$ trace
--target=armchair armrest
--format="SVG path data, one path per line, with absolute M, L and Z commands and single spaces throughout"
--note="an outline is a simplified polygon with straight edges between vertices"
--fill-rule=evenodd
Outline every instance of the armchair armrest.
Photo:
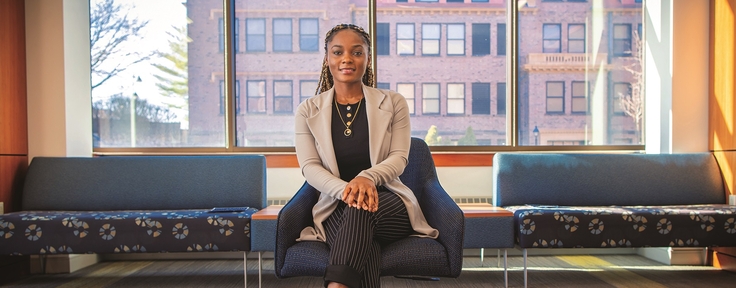
M 281 210 L 277 219 L 275 252 L 274 250 L 275 272 L 277 277 L 281 278 L 281 270 L 283 267 L 287 249 L 296 243 L 301 231 L 306 227 L 313 226 L 312 209 L 318 200 L 320 192 L 305 182 L 303 185 L 292 198 Z
M 425 183 L 424 188 L 424 194 L 420 201 L 420 206 L 429 225 L 440 231 L 437 241 L 441 243 L 447 251 L 451 274 L 455 277 L 459 276 L 462 268 L 462 262 L 465 218 L 462 211 L 454 201 L 441 186 L 437 180 L 433 179 Z

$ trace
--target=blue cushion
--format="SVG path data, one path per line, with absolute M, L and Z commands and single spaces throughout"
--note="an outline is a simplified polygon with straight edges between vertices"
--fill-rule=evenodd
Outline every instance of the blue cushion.
M 0 255 L 59 254 L 157 252 L 250 251 L 250 216 L 258 210 L 250 208 L 242 212 L 210 213 L 206 210 L 121 211 L 24 211 L 0 215 Z
M 736 243 L 736 206 L 718 205 L 650 206 L 621 206 L 593 207 L 577 206 L 573 207 L 528 205 L 505 207 L 514 212 L 516 236 L 519 246 L 524 248 L 597 248 L 636 247 L 687 247 L 732 246 Z

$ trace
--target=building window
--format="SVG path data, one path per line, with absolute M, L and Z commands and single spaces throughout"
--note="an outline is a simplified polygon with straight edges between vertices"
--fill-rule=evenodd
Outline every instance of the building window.
M 572 103 L 571 112 L 574 113 L 587 114 L 588 110 L 588 103 L 587 99 L 588 91 L 588 84 L 584 81 L 572 81 L 572 86 L 571 105 Z
M 301 18 L 300 21 L 299 33 L 300 43 L 300 51 L 319 51 L 319 23 L 317 18 Z
M 289 113 L 293 111 L 293 103 L 292 99 L 293 89 L 293 85 L 291 80 L 275 80 L 273 89 L 274 93 L 274 104 L 273 108 L 275 113 Z
M 415 111 L 415 84 L 411 83 L 397 83 L 397 86 L 396 91 L 400 94 L 406 99 L 410 114 L 414 115 Z
M 631 25 L 627 24 L 614 24 L 613 43 L 613 48 L 614 56 L 631 56 Z
M 564 113 L 564 82 L 558 81 L 551 81 L 546 83 L 546 112 L 552 114 Z
M 303 80 L 301 81 L 300 82 L 300 103 L 309 98 L 315 95 L 316 89 L 317 89 L 318 81 L 310 80 Z
M 426 83 L 422 85 L 422 114 L 440 114 L 440 83 Z
M 642 33 L 642 25 L 643 24 L 639 23 L 637 25 L 637 34 L 638 32 L 637 36 L 639 40 L 640 41 L 641 41 L 643 36 Z
M 377 55 L 390 55 L 390 23 L 377 23 L 376 46 L 377 51 Z
M 585 53 L 586 46 L 585 43 L 586 32 L 585 31 L 585 24 L 568 24 L 568 53 Z
M 235 53 L 239 53 L 241 51 L 240 46 L 240 23 L 239 25 L 240 21 L 239 18 L 235 18 L 234 27 L 235 37 L 234 41 L 235 41 L 234 45 Z
M 463 0 L 448 0 L 445 2 L 450 3 L 462 3 L 465 1 Z
M 472 83 L 471 87 L 472 99 L 472 114 L 477 115 L 490 115 L 490 83 Z
M 376 84 L 376 88 L 380 89 L 384 89 L 389 90 L 390 88 L 390 83 L 383 82 L 379 82 L 377 83 Z
M 250 80 L 246 81 L 247 88 L 247 113 L 266 113 L 266 101 L 265 97 L 266 93 L 265 90 L 266 80 Z
M 496 104 L 497 112 L 496 110 L 497 115 L 505 115 L 506 113 L 506 84 L 505 82 L 501 82 L 497 84 L 497 93 Z
M 465 55 L 465 24 L 447 24 L 447 55 Z
M 292 52 L 292 19 L 273 19 L 273 51 L 282 52 Z
M 219 52 L 224 52 L 224 48 L 225 46 L 224 42 L 225 38 L 224 31 L 224 22 L 223 18 L 219 18 L 218 21 L 218 38 L 219 48 Z
M 220 107 L 219 111 L 220 115 L 224 115 L 225 113 L 225 84 L 224 80 L 220 80 L 219 82 L 220 100 L 219 107 Z M 235 101 L 236 109 L 236 114 L 240 114 L 241 110 L 240 109 L 240 81 L 236 79 L 235 84 L 235 91 L 236 97 Z
M 415 55 L 414 46 L 414 39 L 415 35 L 414 30 L 414 24 L 397 24 L 397 55 Z
M 624 112 L 623 106 L 622 99 L 631 95 L 631 84 L 624 82 L 615 82 L 613 89 L 614 90 L 612 111 L 616 114 L 623 114 Z
M 543 53 L 561 53 L 561 24 L 543 24 Z
M 501 23 L 497 24 L 497 55 L 506 55 L 506 24 L 502 24 Z
M 246 52 L 264 52 L 266 48 L 266 38 L 265 23 L 265 19 L 246 19 Z
M 490 47 L 491 43 L 490 38 L 491 35 L 490 30 L 490 24 L 484 23 L 475 23 L 471 25 L 472 33 L 472 55 L 477 56 L 490 55 Z
M 447 114 L 465 114 L 465 85 L 461 83 L 447 83 Z
M 438 56 L 440 52 L 440 24 L 422 24 L 422 55 Z

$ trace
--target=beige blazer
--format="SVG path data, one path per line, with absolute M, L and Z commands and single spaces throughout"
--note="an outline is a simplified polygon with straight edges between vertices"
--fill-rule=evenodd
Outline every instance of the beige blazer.
M 439 232 L 428 224 L 412 191 L 400 181 L 399 176 L 407 165 L 410 145 L 410 120 L 407 102 L 403 96 L 393 91 L 377 89 L 363 85 L 363 92 L 369 127 L 370 139 L 369 148 L 372 167 L 357 174 L 374 181 L 377 186 L 382 185 L 399 196 L 406 205 L 410 220 L 416 236 L 423 237 L 436 238 Z M 295 118 L 295 132 L 296 152 L 302 173 L 309 184 L 321 192 L 319 199 L 312 211 L 315 226 L 303 229 L 298 240 L 311 241 L 326 241 L 325 232 L 322 224 L 334 210 L 341 199 L 343 191 L 348 183 L 339 178 L 339 171 L 332 142 L 331 125 L 334 88 L 304 101 L 298 106 Z

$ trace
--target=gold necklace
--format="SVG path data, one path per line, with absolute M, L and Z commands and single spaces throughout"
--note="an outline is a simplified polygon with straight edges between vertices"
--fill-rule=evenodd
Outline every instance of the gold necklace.
M 334 99 L 335 106 L 338 113 L 340 119 L 346 128 L 343 133 L 346 138 L 350 138 L 352 135 L 351 125 L 352 125 L 361 105 L 362 99 L 358 102 L 358 105 L 355 111 L 352 116 L 352 119 L 349 115 L 350 113 L 347 114 L 348 118 L 349 121 L 346 122 L 343 118 L 340 112 L 336 99 Z

